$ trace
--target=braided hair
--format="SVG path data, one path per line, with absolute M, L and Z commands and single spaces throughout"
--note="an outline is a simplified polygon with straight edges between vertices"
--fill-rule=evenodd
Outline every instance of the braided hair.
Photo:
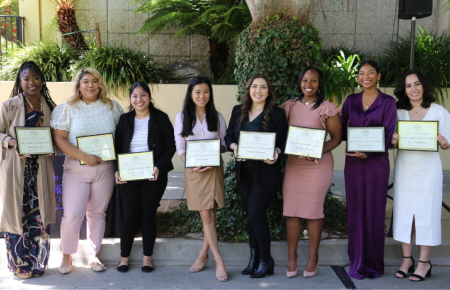
M 10 98 L 12 98 L 24 92 L 20 84 L 20 76 L 21 78 L 22 73 L 29 69 L 34 71 L 38 73 L 39 74 L 43 81 L 43 85 L 40 92 L 51 111 L 53 111 L 53 109 L 56 105 L 52 99 L 50 95 L 50 92 L 47 86 L 46 87 L 46 82 L 43 74 L 39 67 L 35 62 L 31 61 L 27 61 L 23 63 L 22 64 L 19 69 L 17 75 L 12 92 L 11 93 Z

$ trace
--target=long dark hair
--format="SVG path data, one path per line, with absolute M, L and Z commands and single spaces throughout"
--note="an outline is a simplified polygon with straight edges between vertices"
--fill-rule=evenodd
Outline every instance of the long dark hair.
M 152 96 L 149 87 L 146 83 L 142 82 L 137 82 L 133 84 L 130 89 L 129 92 L 130 101 L 129 112 L 134 111 L 134 107 L 131 104 L 131 95 L 133 92 L 137 87 L 141 87 L 145 92 L 149 94 L 150 101 L 149 106 L 149 110 L 151 111 L 155 109 L 154 105 L 152 102 Z
M 319 77 L 319 86 L 317 95 L 317 99 L 314 105 L 311 109 L 312 110 L 316 109 L 317 108 L 321 105 L 325 98 L 324 82 L 324 78 L 323 74 L 320 69 L 317 68 L 312 66 L 309 66 L 302 70 L 298 78 L 298 86 L 301 91 L 301 83 L 303 79 L 303 78 L 307 71 L 312 70 L 318 73 Z M 304 93 L 302 90 L 301 94 L 303 95 Z
M 219 120 L 217 111 L 214 104 L 213 91 L 211 83 L 209 79 L 202 76 L 198 76 L 191 79 L 188 85 L 183 107 L 182 116 L 183 127 L 180 136 L 187 137 L 193 134 L 193 128 L 196 123 L 196 106 L 193 100 L 191 95 L 193 90 L 196 85 L 203 84 L 207 84 L 209 88 L 210 92 L 210 97 L 208 102 L 205 107 L 206 113 L 205 115 L 208 127 L 208 131 L 213 132 L 218 131 L 218 124 Z
M 241 116 L 239 123 L 238 130 L 242 128 L 244 121 L 248 118 L 251 107 L 253 102 L 250 95 L 250 89 L 252 84 L 255 79 L 260 78 L 264 79 L 268 85 L 269 94 L 265 101 L 264 110 L 264 118 L 262 122 L 264 130 L 267 131 L 269 124 L 271 115 L 276 102 L 276 94 L 270 81 L 267 76 L 261 73 L 258 73 L 253 75 L 247 83 L 245 87 L 245 91 L 244 95 L 242 99 Z
M 398 98 L 396 103 L 397 109 L 404 109 L 408 111 L 412 109 L 412 106 L 408 96 L 406 94 L 406 78 L 411 75 L 416 75 L 423 87 L 423 100 L 421 104 L 422 108 L 429 108 L 432 103 L 436 101 L 436 98 L 432 95 L 432 91 L 431 86 L 427 79 L 423 73 L 417 70 L 410 70 L 403 75 L 397 87 L 394 92 L 394 95 Z
M 42 79 L 43 83 L 40 93 L 42 95 L 50 110 L 51 111 L 53 111 L 53 109 L 56 105 L 52 99 L 50 95 L 50 92 L 46 84 L 46 81 L 44 76 L 38 65 L 34 62 L 32 61 L 23 62 L 18 71 L 16 78 L 10 97 L 11 98 L 20 94 L 23 93 L 23 89 L 20 84 L 21 81 L 20 78 L 23 72 L 27 70 L 32 70 L 38 73 Z

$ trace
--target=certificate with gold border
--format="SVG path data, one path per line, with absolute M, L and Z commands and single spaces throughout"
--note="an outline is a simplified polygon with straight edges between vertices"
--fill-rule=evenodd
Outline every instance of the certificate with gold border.
M 310 158 L 321 159 L 323 154 L 323 150 L 327 131 L 323 129 L 319 129 L 303 127 L 295 126 L 289 126 L 287 137 L 286 145 L 284 153 L 288 155 L 305 156 L 309 156 Z
M 266 160 L 270 160 L 274 159 L 276 135 L 276 133 L 261 132 L 245 131 L 240 131 L 239 141 L 238 146 L 238 159 Z
M 205 140 L 186 140 L 185 164 L 185 168 L 208 167 L 221 167 L 221 139 L 207 139 Z
M 438 135 L 439 121 L 398 121 L 397 124 L 399 138 L 398 147 L 399 150 L 421 151 L 438 152 L 439 148 L 437 139 Z
M 118 154 L 118 163 L 120 180 L 125 181 L 146 180 L 154 178 L 154 166 L 153 151 L 147 151 L 149 152 L 130 153 L 122 154 Z
M 102 160 L 107 161 L 116 160 L 116 155 L 114 146 L 113 133 L 106 133 L 108 134 L 103 134 L 77 137 L 77 142 L 78 148 L 87 154 L 90 154 L 98 156 L 102 158 Z M 80 160 L 80 164 L 82 165 L 86 164 Z
M 49 127 L 24 127 L 16 126 L 15 130 L 18 150 L 20 155 L 27 155 L 25 154 L 34 155 L 41 155 L 54 154 L 54 147 L 52 139 L 51 128 Z

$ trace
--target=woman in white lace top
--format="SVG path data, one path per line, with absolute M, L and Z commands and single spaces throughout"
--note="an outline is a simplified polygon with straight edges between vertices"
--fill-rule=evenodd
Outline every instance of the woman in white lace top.
M 77 137 L 82 136 L 115 133 L 115 129 L 123 110 L 117 102 L 108 98 L 105 84 L 99 72 L 91 68 L 87 68 L 80 71 L 75 77 L 73 95 L 69 97 L 67 101 L 57 106 L 53 111 L 50 124 L 53 130 L 55 144 L 66 156 L 64 167 L 62 204 L 64 208 L 64 213 L 61 224 L 61 249 L 64 255 L 59 271 L 64 274 L 71 272 L 72 268 L 72 259 L 71 254 L 77 253 L 80 227 L 86 214 L 88 227 L 87 233 L 89 244 L 92 245 L 92 254 L 89 264 L 94 271 L 104 271 L 105 267 L 98 258 L 105 229 L 105 212 L 114 188 L 114 170 L 113 163 L 103 161 L 99 156 L 88 154 L 77 148 Z M 81 160 L 87 165 L 79 165 Z

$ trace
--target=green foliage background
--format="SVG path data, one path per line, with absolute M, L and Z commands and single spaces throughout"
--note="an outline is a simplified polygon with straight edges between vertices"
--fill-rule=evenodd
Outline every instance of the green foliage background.
M 282 14 L 281 16 L 277 16 L 273 19 L 268 19 L 263 24 L 252 25 L 243 31 L 237 45 L 235 77 L 239 88 L 237 99 L 239 101 L 245 90 L 245 85 L 250 78 L 255 73 L 264 73 L 271 80 L 277 95 L 279 104 L 289 99 L 292 99 L 298 96 L 296 92 L 296 81 L 302 69 L 307 66 L 312 65 L 318 66 L 322 63 L 321 50 L 322 40 L 319 36 L 319 31 L 311 22 L 305 23 L 301 23 L 298 19 L 286 17 Z
M 415 44 L 414 51 L 415 55 L 414 68 L 424 73 L 431 85 L 433 90 L 433 94 L 440 103 L 444 102 L 444 96 L 448 97 L 447 89 L 450 81 L 450 37 L 446 31 L 438 36 L 436 33 L 427 31 L 419 26 L 419 32 L 415 37 Z M 409 33 L 399 37 L 399 42 L 390 40 L 385 44 L 379 58 L 379 60 L 382 70 L 382 85 L 391 86 L 396 86 L 400 81 L 402 75 L 409 70 L 410 60 L 410 51 L 411 37 Z
M 14 48 L 12 51 L 8 52 L 6 59 L 2 60 L 2 68 L 0 72 L 0 80 L 14 81 L 16 79 L 17 73 L 21 64 L 26 61 L 34 61 L 41 69 L 47 81 L 58 82 L 69 82 L 72 78 L 70 71 L 70 66 L 77 57 L 76 53 L 66 45 L 61 46 L 54 42 L 45 42 L 41 43 L 37 42 L 32 44 Z
M 55 42 L 47 41 L 30 44 L 26 44 L 13 49 L 2 62 L 2 68 L 0 72 L 0 80 L 15 80 L 20 66 L 24 61 L 34 61 L 41 69 L 47 81 L 58 82 L 70 82 L 79 70 L 86 67 L 91 67 L 96 69 L 101 72 L 109 90 L 118 97 L 125 94 L 128 88 L 135 82 L 140 81 L 149 83 L 162 83 L 166 82 L 168 78 L 167 73 L 162 63 L 155 60 L 152 55 L 141 52 L 135 52 L 128 48 L 115 45 L 99 48 L 92 41 L 88 50 L 80 53 L 73 50 L 65 44 L 61 45 Z

